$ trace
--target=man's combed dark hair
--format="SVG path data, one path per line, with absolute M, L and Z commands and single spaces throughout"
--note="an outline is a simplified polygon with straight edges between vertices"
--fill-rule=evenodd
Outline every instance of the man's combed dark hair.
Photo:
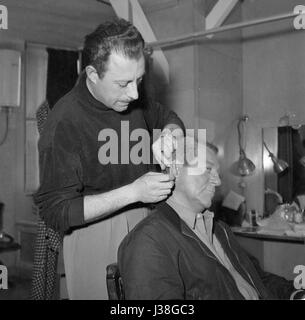
M 143 53 L 144 45 L 144 41 L 139 31 L 129 22 L 123 19 L 115 19 L 115 20 L 106 22 L 98 26 L 95 31 L 85 37 L 84 48 L 83 52 L 85 61 L 85 65 L 92 65 L 97 71 L 101 78 L 107 69 L 108 58 L 113 51 L 131 59 L 139 59 Z

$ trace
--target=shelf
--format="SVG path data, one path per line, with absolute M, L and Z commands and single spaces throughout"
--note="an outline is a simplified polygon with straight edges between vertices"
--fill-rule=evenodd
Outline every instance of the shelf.
M 283 242 L 298 243 L 305 244 L 305 237 L 294 236 L 290 236 L 283 234 L 278 234 L 263 232 L 262 231 L 259 227 L 231 227 L 232 230 L 235 235 L 243 237 L 258 239 L 263 240 L 276 241 Z

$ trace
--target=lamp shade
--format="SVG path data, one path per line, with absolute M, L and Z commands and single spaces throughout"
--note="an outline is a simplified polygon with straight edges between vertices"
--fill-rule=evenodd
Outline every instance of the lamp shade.
M 253 174 L 256 168 L 254 164 L 246 155 L 245 150 L 242 145 L 242 135 L 241 128 L 242 124 L 245 125 L 245 124 L 248 120 L 248 116 L 243 116 L 243 117 L 239 119 L 237 126 L 238 136 L 239 147 L 239 151 L 240 155 L 238 161 L 234 162 L 231 168 L 231 172 L 235 175 L 242 176 L 249 176 Z
M 279 174 L 280 173 L 285 171 L 289 166 L 287 162 L 281 159 L 277 159 L 272 153 L 268 156 L 270 156 L 272 161 L 274 165 L 274 171 Z
M 274 155 L 269 149 L 264 140 L 263 143 L 269 154 L 269 158 L 270 157 L 272 161 L 274 166 L 273 166 L 275 173 L 279 174 L 280 173 L 284 172 L 289 166 L 287 162 L 274 156 Z
M 248 176 L 253 174 L 255 170 L 255 166 L 253 162 L 249 159 L 246 156 L 245 152 L 242 150 L 241 149 L 240 157 L 238 161 L 237 167 L 238 173 L 242 176 Z

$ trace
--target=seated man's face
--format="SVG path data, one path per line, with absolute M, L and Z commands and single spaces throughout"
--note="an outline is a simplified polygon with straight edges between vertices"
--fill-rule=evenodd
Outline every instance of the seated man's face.
M 195 212 L 200 212 L 205 209 L 210 207 L 215 191 L 215 187 L 220 185 L 221 183 L 218 172 L 219 166 L 216 156 L 213 151 L 211 151 L 207 146 L 206 151 L 206 169 L 204 173 L 196 175 L 191 175 L 188 171 L 188 167 L 182 167 L 180 173 L 176 181 L 176 188 L 178 192 L 182 192 L 185 199 Z

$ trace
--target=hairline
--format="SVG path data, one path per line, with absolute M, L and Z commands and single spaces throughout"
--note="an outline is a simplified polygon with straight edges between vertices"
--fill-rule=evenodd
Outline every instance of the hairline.
M 206 153 L 207 155 L 207 150 L 211 152 L 211 153 L 214 157 L 213 156 L 213 161 L 211 162 L 213 165 L 217 164 L 217 168 L 219 168 L 219 164 L 217 154 L 218 156 L 218 148 L 214 145 L 211 143 L 207 142 L 204 144 L 197 141 L 193 144 L 196 146 L 200 145 L 200 144 L 205 146 L 206 148 Z M 183 164 L 183 167 L 188 168 L 192 168 L 192 165 L 188 163 L 189 162 L 185 160 Z M 195 155 L 194 158 L 194 160 L 198 160 L 198 155 Z M 186 153 L 186 149 L 185 151 L 185 157 L 186 159 L 187 158 Z M 207 156 L 206 158 L 206 165 L 207 163 Z M 216 164 L 215 162 L 216 159 Z
M 105 68 L 102 74 L 98 74 L 98 75 L 101 81 L 103 79 L 105 75 L 109 70 L 110 59 L 113 54 L 116 54 L 122 57 L 127 59 L 128 60 L 133 60 L 138 62 L 143 56 L 143 59 L 145 64 L 145 59 L 144 52 L 141 53 L 138 58 L 134 57 L 130 57 L 127 55 L 123 53 L 125 52 L 114 50 L 115 49 L 111 50 L 111 51 L 105 64 Z M 98 72 L 95 67 L 91 64 L 91 66 L 96 70 L 97 74 Z M 144 68 L 144 72 L 143 76 L 145 74 L 145 70 Z

